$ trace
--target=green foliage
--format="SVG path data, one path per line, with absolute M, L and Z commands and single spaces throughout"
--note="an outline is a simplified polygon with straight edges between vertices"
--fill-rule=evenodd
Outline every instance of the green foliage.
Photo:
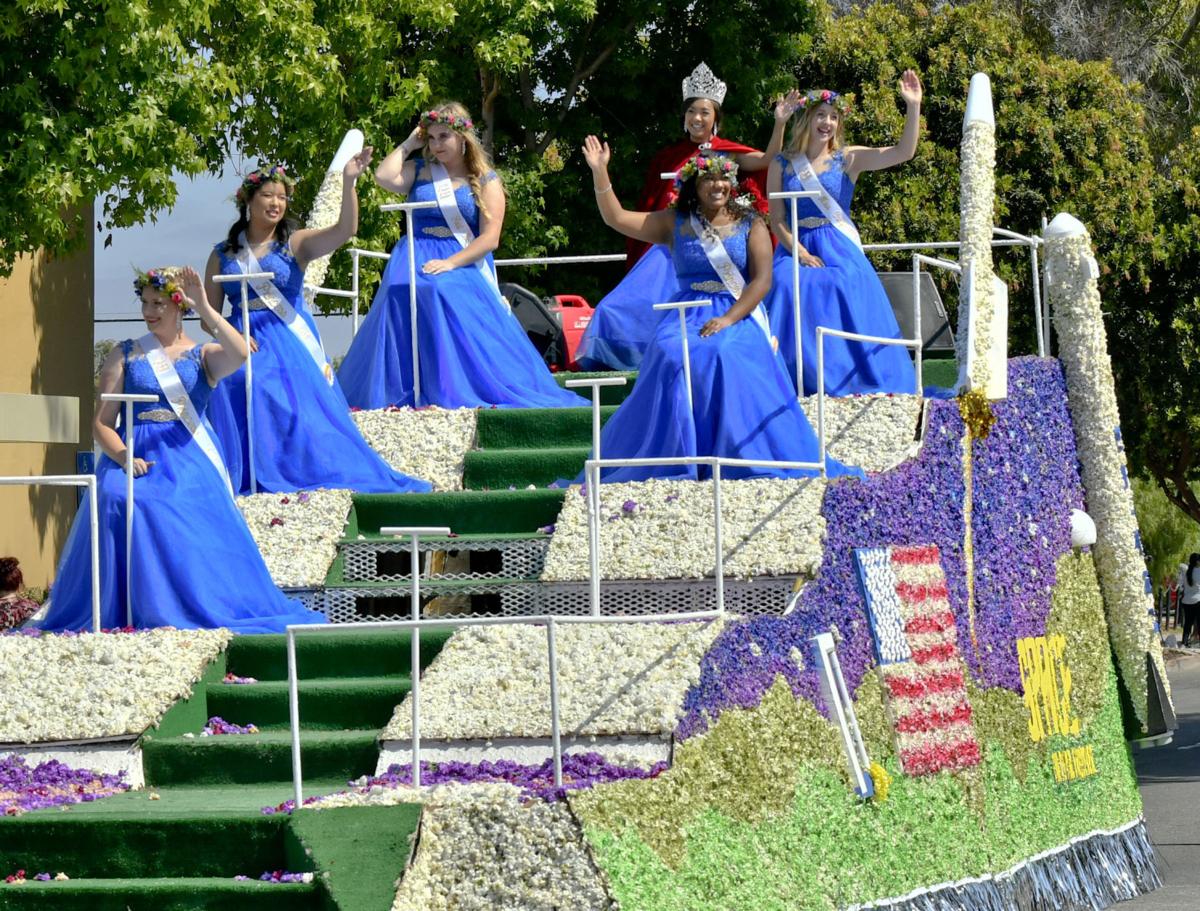
M 1200 530 L 1195 521 L 1170 502 L 1157 483 L 1147 478 L 1134 478 L 1132 482 L 1135 508 L 1151 579 L 1157 587 L 1167 579 L 1174 579 L 1181 563 L 1186 563 L 1190 553 L 1200 550 Z

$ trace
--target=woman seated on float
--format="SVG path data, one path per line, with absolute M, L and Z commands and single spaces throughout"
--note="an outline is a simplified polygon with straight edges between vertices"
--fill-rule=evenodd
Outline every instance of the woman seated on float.
M 215 391 L 209 413 L 237 493 L 293 491 L 321 487 L 380 493 L 429 491 L 430 484 L 395 471 L 366 443 L 349 413 L 349 405 L 338 387 L 302 290 L 306 264 L 335 251 L 357 231 L 358 209 L 355 182 L 372 158 L 369 146 L 345 164 L 341 214 L 337 223 L 324 229 L 296 229 L 286 215 L 294 183 L 281 165 L 256 170 L 246 177 L 236 195 L 239 217 L 226 238 L 212 250 L 206 269 L 206 291 L 214 302 L 229 297 L 234 327 L 242 330 L 241 292 L 238 281 L 218 285 L 213 276 L 273 272 L 274 278 L 248 281 L 253 354 L 252 421 L 247 420 L 246 372 L 241 369 Z M 249 433 L 254 432 L 253 486 L 251 477 Z
M 797 246 L 799 255 L 804 395 L 817 393 L 817 330 L 818 326 L 884 338 L 902 337 L 887 294 L 863 251 L 860 237 L 849 215 L 857 177 L 864 172 L 886 169 L 908 161 L 915 155 L 920 131 L 921 84 L 915 72 L 907 69 L 900 80 L 900 93 L 907 107 L 904 131 L 898 144 L 882 148 L 844 145 L 844 125 L 851 105 L 846 97 L 830 90 L 810 91 L 800 99 L 789 147 L 771 163 L 767 180 L 769 192 L 806 190 L 820 192 L 820 197 L 797 200 Z M 835 396 L 881 392 L 914 393 L 916 380 L 910 348 L 828 337 L 824 341 L 825 392 Z M 774 256 L 774 284 L 767 303 L 772 328 L 793 384 L 796 376 L 795 317 L 790 203 L 776 199 L 770 201 L 771 227 L 779 242 Z
M 132 428 L 124 426 L 124 405 L 98 400 L 92 429 L 101 453 L 97 467 L 101 626 L 107 629 L 126 626 L 126 587 L 132 585 L 132 622 L 135 627 L 226 628 L 245 633 L 282 632 L 289 623 L 323 622 L 324 617 L 285 597 L 275 586 L 232 495 L 228 477 L 205 414 L 212 388 L 242 365 L 248 353 L 242 336 L 209 303 L 197 272 L 189 268 L 152 270 L 138 275 L 135 284 L 148 332 L 137 341 L 124 340 L 105 360 L 100 373 L 99 394 L 119 392 L 157 395 L 156 402 L 135 404 Z M 91 629 L 92 613 L 89 503 L 85 500 L 75 519 L 52 589 L 48 612 L 38 625 L 49 630 Z M 130 575 L 126 577 L 126 447 L 133 438 L 134 526 Z M 216 336 L 216 343 L 196 344 L 183 332 L 182 313 L 192 307 Z
M 624 209 L 615 197 L 607 168 L 611 150 L 589 135 L 582 150 L 593 175 L 598 205 L 605 223 L 627 236 L 670 246 L 679 288 L 672 300 L 703 302 L 685 310 L 691 384 L 685 379 L 683 342 L 678 318 L 672 313 L 658 324 L 631 394 L 606 424 L 601 437 L 602 457 L 619 459 L 709 456 L 774 461 L 819 462 L 819 444 L 772 349 L 766 318 L 759 304 L 771 285 L 771 248 L 767 227 L 748 199 L 735 197 L 737 163 L 724 156 L 701 153 L 682 167 L 676 208 L 647 214 Z M 602 481 L 630 481 L 653 477 L 702 478 L 711 474 L 705 465 L 605 468 Z M 732 467 L 723 471 L 723 477 L 798 477 L 817 473 L 809 468 Z M 827 469 L 830 474 L 862 473 L 828 458 Z
M 391 405 L 435 405 L 446 408 L 499 406 L 522 407 L 582 407 L 585 403 L 578 395 L 559 386 L 499 291 L 492 254 L 499 244 L 506 206 L 502 185 L 475 133 L 471 119 L 463 105 L 451 101 L 426 112 L 408 138 L 383 160 L 376 172 L 378 184 L 415 202 L 436 201 L 437 207 L 409 211 L 407 218 L 413 234 L 415 257 L 419 402 L 415 395 L 408 243 L 396 243 L 370 310 L 339 369 L 339 378 L 351 406 L 375 409 Z
M 799 96 L 797 92 L 776 103 L 774 129 L 765 152 L 718 135 L 727 88 L 702 61 L 682 84 L 684 138 L 658 151 L 651 160 L 636 208 L 645 212 L 664 210 L 671 205 L 676 192 L 674 180 L 662 178 L 663 173 L 675 173 L 701 150 L 724 154 L 737 162 L 744 183 L 752 184 L 760 191 L 756 204 L 765 214 L 765 179 L 767 167 L 782 147 L 785 128 Z M 670 299 L 678 289 L 669 247 L 630 238 L 627 242 L 627 274 L 617 286 L 600 301 L 580 343 L 577 360 L 583 370 L 637 370 L 662 314 L 652 305 Z

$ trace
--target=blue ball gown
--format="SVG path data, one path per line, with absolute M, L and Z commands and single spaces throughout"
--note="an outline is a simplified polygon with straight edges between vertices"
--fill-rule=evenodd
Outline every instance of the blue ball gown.
M 577 361 L 581 370 L 637 370 L 664 312 L 652 309 L 654 304 L 675 299 L 679 289 L 670 249 L 667 245 L 657 244 L 650 247 L 615 288 L 600 300 L 578 348 Z
M 252 355 L 256 482 L 260 492 L 285 492 L 322 487 L 373 493 L 428 492 L 432 485 L 394 470 L 366 443 L 351 417 L 346 399 L 336 384 L 330 385 L 303 344 L 273 312 L 261 305 L 253 309 L 259 295 L 249 286 L 251 332 L 260 349 Z M 209 414 L 237 493 L 251 493 L 247 433 L 244 366 L 214 389 Z M 263 270 L 275 272 L 274 284 L 319 338 L 314 321 L 302 297 L 303 272 L 286 245 L 278 244 L 259 261 Z M 242 332 L 240 286 L 231 282 L 225 288 L 231 307 L 231 323 Z M 236 259 L 220 244 L 216 246 L 222 274 L 240 274 Z
M 419 367 L 421 383 L 421 402 L 415 402 L 413 384 L 408 245 L 404 239 L 396 244 L 371 307 L 339 369 L 339 380 L 350 405 L 368 410 L 390 406 L 436 405 L 445 408 L 476 407 L 583 407 L 587 401 L 559 386 L 516 318 L 474 263 L 437 275 L 425 275 L 420 269 L 427 260 L 448 258 L 462 249 L 438 207 L 411 211 L 416 262 Z M 474 233 L 479 234 L 479 209 L 468 184 L 454 189 L 457 206 Z M 416 180 L 407 199 L 411 202 L 436 200 L 435 188 L 422 160 L 416 159 Z M 483 260 L 490 271 L 494 266 L 490 253 Z M 493 171 L 485 180 L 496 179 Z
M 288 624 L 324 622 L 325 618 L 284 595 L 273 582 L 254 541 L 220 474 L 169 406 L 151 366 L 129 340 L 121 343 L 125 358 L 124 392 L 158 394 L 159 402 L 134 405 L 134 455 L 154 463 L 146 475 L 136 478 L 132 565 L 134 627 L 227 628 L 240 633 L 282 632 Z M 126 476 L 122 467 L 102 453 L 97 466 L 102 627 L 114 628 L 126 626 Z M 51 607 L 39 627 L 50 630 L 90 630 L 92 623 L 89 503 L 85 499 L 75 518 L 51 593 Z M 203 415 L 211 393 L 202 364 L 199 344 L 175 361 L 176 370 L 199 414 Z
M 673 295 L 674 301 L 708 299 L 713 303 L 685 310 L 694 404 L 689 407 L 683 368 L 683 349 L 677 313 L 668 311 L 657 327 L 631 394 L 603 427 L 601 445 L 603 458 L 646 458 L 708 456 L 779 461 L 818 461 L 818 442 L 763 328 L 750 316 L 711 336 L 702 339 L 698 332 L 709 319 L 725 314 L 735 303 L 691 230 L 688 218 L 677 217 L 671 252 L 680 290 Z M 707 466 L 682 465 L 608 468 L 601 473 L 603 482 L 630 481 L 658 478 L 698 479 L 711 476 Z M 751 218 L 742 220 L 723 241 L 731 260 L 745 276 Z M 722 478 L 812 476 L 814 470 L 742 467 L 722 470 Z M 830 476 L 863 473 L 827 457 L 827 470 Z
M 800 267 L 804 395 L 817 393 L 817 325 L 877 337 L 896 338 L 902 337 L 889 300 L 870 262 L 859 248 L 826 219 L 811 199 L 798 199 L 797 216 L 801 221 L 797 239 L 809 252 L 823 260 L 824 268 Z M 910 349 L 827 337 L 824 346 L 825 393 L 838 396 L 881 392 L 914 393 L 915 375 Z M 770 316 L 771 327 L 787 366 L 788 375 L 794 387 L 796 372 L 792 250 L 781 243 L 775 250 L 773 287 L 765 302 Z M 840 150 L 833 155 L 827 170 L 818 177 L 823 186 L 849 214 L 855 184 L 845 175 L 843 155 Z M 803 190 L 787 157 L 780 155 L 783 191 Z

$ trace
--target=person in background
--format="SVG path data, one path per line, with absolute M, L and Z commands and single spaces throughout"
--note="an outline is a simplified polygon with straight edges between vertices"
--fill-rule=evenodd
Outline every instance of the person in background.
M 18 560 L 14 557 L 2 557 L 0 561 L 0 630 L 12 629 L 21 625 L 40 609 L 39 603 L 21 595 L 24 583 Z
M 1200 619 L 1200 553 L 1191 553 L 1186 567 L 1181 567 L 1180 576 L 1178 581 L 1183 614 L 1181 638 L 1183 647 L 1190 647 L 1193 634 L 1197 633 L 1197 623 Z

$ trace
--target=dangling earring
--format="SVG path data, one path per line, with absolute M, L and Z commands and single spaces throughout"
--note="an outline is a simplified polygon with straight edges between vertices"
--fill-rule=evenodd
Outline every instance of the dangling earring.
M 714 124 L 711 133 L 714 138 L 718 135 L 718 126 L 714 121 Z

